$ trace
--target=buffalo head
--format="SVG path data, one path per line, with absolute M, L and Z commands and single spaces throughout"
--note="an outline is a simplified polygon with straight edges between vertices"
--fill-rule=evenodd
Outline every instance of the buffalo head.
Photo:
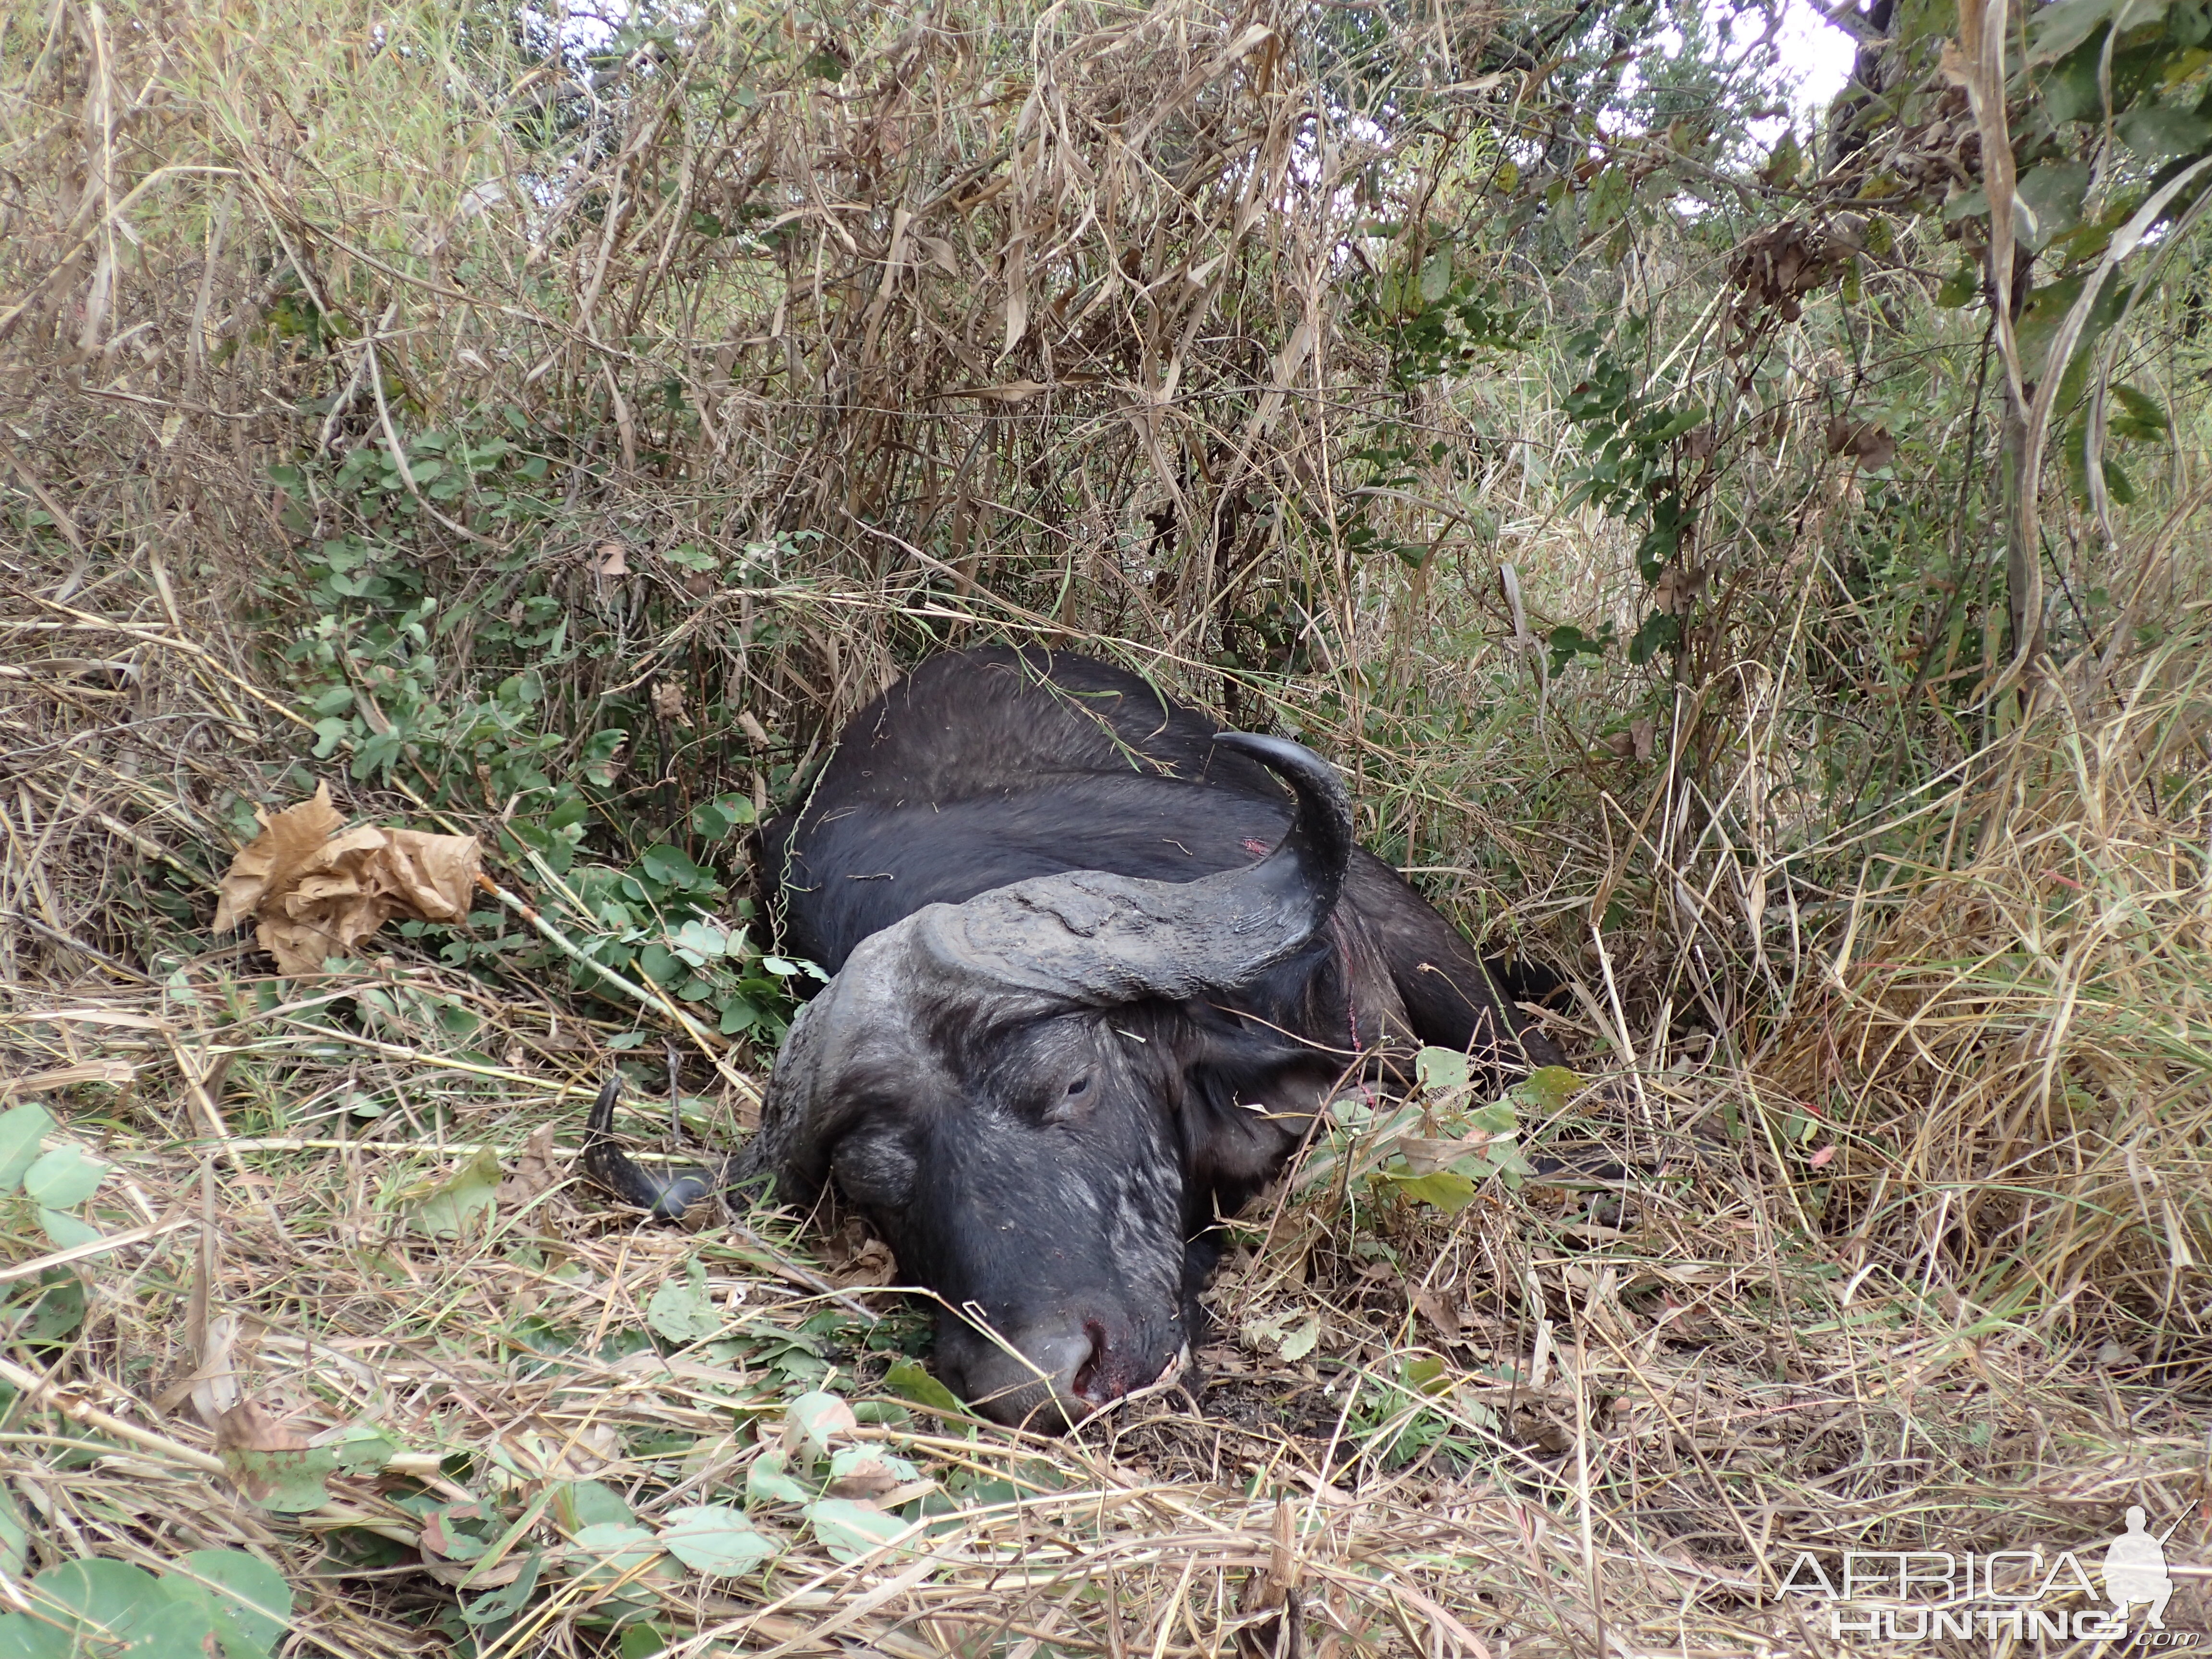
M 1310 982 L 1353 847 L 1349 800 L 1335 772 L 1307 749 L 1283 740 L 1231 732 L 1217 740 L 1255 757 L 1290 784 L 1297 801 L 1289 832 L 1257 862 L 1182 884 L 1079 871 L 1019 881 L 957 904 L 930 904 L 865 939 L 792 1025 L 745 1164 L 775 1174 L 781 1198 L 806 1203 L 830 1185 L 892 1245 L 906 1281 L 933 1291 L 941 1304 L 936 1364 L 947 1382 L 995 1420 L 1054 1429 L 1171 1371 L 1189 1347 L 1218 1213 L 1229 1213 L 1282 1166 L 1343 1066 L 1341 1057 L 1289 1036 L 1294 1022 L 1251 1016 L 1255 987 Z M 647 1204 L 696 1194 L 647 1190 L 617 1171 L 617 1188 Z

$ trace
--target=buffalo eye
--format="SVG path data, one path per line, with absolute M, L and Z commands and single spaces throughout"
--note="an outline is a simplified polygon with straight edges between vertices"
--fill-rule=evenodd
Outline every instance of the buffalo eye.
M 1060 1123 L 1071 1121 L 1087 1106 L 1093 1083 L 1091 1074 L 1084 1074 L 1068 1082 L 1059 1097 L 1048 1102 L 1044 1115 L 1046 1122 Z

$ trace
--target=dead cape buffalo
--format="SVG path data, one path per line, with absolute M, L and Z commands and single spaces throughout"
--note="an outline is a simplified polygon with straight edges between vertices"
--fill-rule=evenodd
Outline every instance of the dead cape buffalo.
M 854 718 L 804 805 L 764 827 L 765 867 L 781 883 L 782 945 L 834 974 L 792 1025 L 769 1084 L 758 1134 L 723 1171 L 650 1175 L 608 1139 L 612 1088 L 594 1113 L 586 1167 L 617 1195 L 666 1217 L 714 1188 L 769 1173 L 781 1200 L 805 1206 L 830 1186 L 891 1245 L 904 1278 L 941 1298 L 936 1365 L 947 1383 L 997 1421 L 1054 1427 L 1168 1374 L 1200 1328 L 1197 1300 L 1218 1256 L 1217 1226 L 1280 1170 L 1332 1094 L 1354 1078 L 1389 1084 L 1417 1042 L 1468 1050 L 1501 1071 L 1559 1060 L 1550 1042 L 1517 1022 L 1470 946 L 1389 865 L 1355 846 L 1349 799 L 1334 769 L 1295 742 L 1230 732 L 1119 668 L 1066 653 L 989 648 L 930 659 Z

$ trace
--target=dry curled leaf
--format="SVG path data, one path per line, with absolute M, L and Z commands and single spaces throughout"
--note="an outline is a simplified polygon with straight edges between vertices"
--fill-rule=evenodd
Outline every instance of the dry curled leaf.
M 1474 1132 L 1462 1138 L 1437 1139 L 1408 1135 L 1397 1136 L 1395 1145 L 1398 1154 L 1415 1176 L 1428 1174 L 1448 1168 L 1460 1158 L 1481 1152 L 1494 1137 L 1486 1132 Z
M 879 1499 L 905 1484 L 909 1476 L 895 1468 L 879 1455 L 865 1454 L 860 1457 L 841 1462 L 827 1491 L 830 1497 L 854 1499 Z
M 1840 415 L 1829 420 L 1826 434 L 1827 451 L 1832 454 L 1850 453 L 1869 470 L 1878 470 L 1891 464 L 1897 448 L 1895 438 L 1879 422 L 1850 421 Z
M 195 1412 L 204 1422 L 221 1433 L 234 1414 L 242 1410 L 258 1413 L 258 1408 L 241 1401 L 235 1349 L 244 1323 L 237 1315 L 226 1313 L 210 1317 L 197 1367 L 189 1380 L 189 1398 Z
M 344 820 L 331 803 L 328 784 L 319 783 L 313 798 L 270 817 L 256 811 L 263 832 L 236 856 L 220 884 L 220 898 L 213 927 L 218 933 L 234 928 L 256 912 L 268 891 L 283 884 L 342 827 Z
M 1749 337 L 1759 329 L 1763 313 L 1770 313 L 1785 324 L 1796 321 L 1802 314 L 1802 297 L 1842 274 L 1850 251 L 1838 245 L 1823 227 L 1787 219 L 1761 230 L 1741 243 L 1732 253 L 1727 277 L 1741 294 L 1731 311 L 1731 319 L 1741 336 Z
M 1662 571 L 1653 590 L 1654 605 L 1661 611 L 1668 614 L 1679 615 L 1686 612 L 1704 593 L 1709 583 L 1709 574 L 1702 570 L 1686 570 L 1678 566 L 1670 566 Z
M 395 915 L 450 923 L 465 918 L 481 862 L 477 838 L 365 826 L 347 830 L 323 783 L 311 799 L 263 820 L 264 832 L 239 854 L 223 878 L 215 927 L 219 933 L 255 919 L 258 945 L 276 957 L 280 972 L 292 976 L 319 972 L 327 957 L 349 951 Z
M 989 402 L 1015 404 L 1026 401 L 1039 392 L 1048 389 L 1044 384 L 1030 379 L 1024 378 L 998 385 L 957 388 L 948 395 L 974 398 Z
M 248 1399 L 222 1413 L 214 1427 L 216 1449 L 264 1452 L 304 1449 L 309 1445 L 307 1437 L 268 1412 L 255 1401 Z
M 590 569 L 596 574 L 605 577 L 622 576 L 629 574 L 625 549 L 621 543 L 609 542 L 599 545 L 589 561 Z
M 559 1183 L 564 1178 L 554 1158 L 553 1125 L 544 1122 L 533 1129 L 513 1169 L 504 1176 L 495 1192 L 495 1201 L 503 1207 L 524 1206 Z
M 881 1240 L 871 1238 L 860 1247 L 847 1261 L 836 1267 L 830 1276 L 832 1282 L 842 1288 L 872 1288 L 893 1284 L 897 1275 L 896 1262 L 889 1247 Z
M 680 684 L 672 680 L 659 680 L 652 685 L 650 695 L 652 707 L 656 718 L 680 726 L 689 726 L 691 723 L 685 713 L 684 689 Z
M 1457 1341 L 1463 1329 L 1457 1307 L 1449 1293 L 1429 1287 L 1417 1287 L 1412 1291 L 1410 1299 L 1413 1306 L 1447 1341 Z

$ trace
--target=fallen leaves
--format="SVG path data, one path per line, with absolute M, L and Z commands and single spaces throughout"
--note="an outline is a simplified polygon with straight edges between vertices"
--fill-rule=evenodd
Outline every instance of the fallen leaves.
M 530 1134 L 513 1170 L 503 1176 L 494 1194 L 495 1202 L 516 1208 L 526 1205 L 561 1183 L 567 1176 L 555 1152 L 552 1123 L 540 1123 Z
M 279 971 L 292 977 L 319 973 L 328 957 L 348 953 L 393 916 L 449 923 L 465 919 L 480 866 L 481 849 L 477 838 L 370 826 L 347 829 L 324 783 L 312 799 L 270 817 L 257 812 L 264 830 L 236 856 L 222 880 L 214 930 L 222 933 L 254 919 L 258 945 L 276 957 Z
M 684 689 L 678 682 L 663 679 L 653 682 L 650 692 L 651 705 L 656 718 L 688 729 L 693 724 L 685 712 Z
M 1732 319 L 1746 337 L 1753 332 L 1754 319 L 1761 311 L 1771 311 L 1784 323 L 1796 322 L 1802 314 L 1802 298 L 1841 274 L 1850 252 L 1818 227 L 1790 219 L 1765 228 L 1746 240 L 1732 252 L 1728 280 L 1742 292 L 1732 312 Z
M 1832 455 L 1850 454 L 1869 471 L 1878 471 L 1892 465 L 1897 448 L 1896 440 L 1882 424 L 1874 422 L 1853 422 L 1840 415 L 1827 422 L 1825 435 L 1827 452 Z
M 477 1151 L 448 1176 L 421 1184 L 399 1195 L 403 1211 L 422 1232 L 432 1237 L 456 1237 L 469 1229 L 477 1217 L 494 1212 L 502 1176 L 497 1157 L 487 1149 Z

